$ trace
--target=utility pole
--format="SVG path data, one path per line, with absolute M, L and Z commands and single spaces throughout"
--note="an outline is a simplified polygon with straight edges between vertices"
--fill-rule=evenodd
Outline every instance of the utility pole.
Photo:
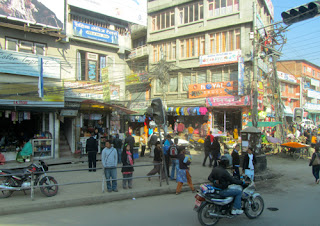
M 257 100 L 258 100 L 257 81 L 257 60 L 258 54 L 256 46 L 257 42 L 256 41 L 257 32 L 256 25 L 256 17 L 257 19 L 256 10 L 256 3 L 257 2 L 253 1 L 253 30 L 254 34 L 253 43 L 253 90 L 252 92 L 253 96 L 253 100 L 252 119 L 252 125 L 257 128 L 258 124 L 258 104 Z

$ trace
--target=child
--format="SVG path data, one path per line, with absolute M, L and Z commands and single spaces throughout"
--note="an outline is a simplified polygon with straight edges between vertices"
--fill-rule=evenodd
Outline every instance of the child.
M 0 155 L 0 165 L 4 165 L 5 163 L 5 158 L 3 154 L 1 152 Z

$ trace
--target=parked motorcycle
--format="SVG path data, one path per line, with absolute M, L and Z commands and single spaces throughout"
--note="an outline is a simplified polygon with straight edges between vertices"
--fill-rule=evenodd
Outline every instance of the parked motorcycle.
M 46 175 L 46 171 L 48 171 L 48 167 L 45 162 L 40 160 L 38 165 L 34 163 L 27 167 L 22 169 L 6 169 L 0 170 L 0 198 L 6 198 L 11 196 L 14 191 L 23 191 L 31 189 L 31 174 L 34 173 L 34 178 L 33 186 L 41 185 L 40 190 L 44 195 L 48 197 L 55 196 L 58 191 L 58 184 L 54 177 Z
M 198 214 L 198 219 L 201 225 L 205 226 L 214 225 L 218 223 L 221 218 L 226 218 L 230 219 L 235 217 L 238 215 L 232 215 L 231 213 L 233 206 L 234 197 L 223 197 L 219 195 L 219 191 L 217 191 L 210 185 L 201 185 L 200 190 L 195 197 L 196 199 L 194 209 Z M 263 199 L 260 194 L 255 192 L 255 185 L 253 181 L 249 184 L 241 185 L 230 185 L 229 188 L 237 189 L 241 189 L 243 191 L 242 196 L 242 208 L 244 212 L 249 219 L 254 219 L 261 215 L 264 209 L 264 203 Z

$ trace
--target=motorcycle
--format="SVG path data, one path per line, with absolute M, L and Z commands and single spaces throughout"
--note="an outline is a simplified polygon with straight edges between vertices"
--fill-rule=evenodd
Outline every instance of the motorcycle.
M 34 175 L 34 180 L 33 185 L 35 186 L 40 185 L 40 190 L 45 196 L 50 197 L 55 196 L 58 191 L 58 184 L 54 177 L 46 175 L 46 171 L 48 171 L 48 167 L 46 163 L 41 160 L 38 162 L 41 164 L 36 164 L 34 163 L 25 168 L 21 169 L 6 169 L 0 170 L 0 198 L 7 198 L 11 196 L 14 191 L 22 191 L 31 190 L 31 179 L 33 173 Z
M 220 219 L 225 218 L 232 219 L 238 215 L 232 215 L 231 213 L 233 206 L 234 197 L 223 197 L 219 195 L 219 191 L 217 191 L 210 185 L 201 185 L 200 190 L 195 197 L 196 199 L 194 209 L 198 214 L 198 219 L 201 225 L 205 226 L 214 225 L 218 223 Z M 260 194 L 255 192 L 255 185 L 253 181 L 249 184 L 241 185 L 230 185 L 229 188 L 237 189 L 241 189 L 243 191 L 241 200 L 241 204 L 245 214 L 249 219 L 253 219 L 259 217 L 262 213 L 264 209 L 264 203 L 263 199 Z

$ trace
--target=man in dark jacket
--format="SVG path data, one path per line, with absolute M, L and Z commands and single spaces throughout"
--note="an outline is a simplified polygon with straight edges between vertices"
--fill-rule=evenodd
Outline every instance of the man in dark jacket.
M 237 144 L 234 149 L 231 155 L 232 157 L 233 172 L 233 176 L 238 177 L 236 178 L 240 179 L 240 169 L 239 171 L 240 163 L 240 159 L 239 154 L 240 146 L 241 145 Z
M 130 151 L 133 155 L 133 150 L 135 142 L 134 138 L 132 136 L 129 132 L 126 132 L 126 138 L 124 142 L 124 144 L 129 144 L 130 146 Z
M 89 172 L 95 172 L 96 170 L 96 157 L 98 150 L 98 146 L 97 141 L 94 137 L 94 131 L 93 133 L 92 131 L 91 136 L 86 142 L 86 152 L 88 155 L 88 162 Z
M 203 162 L 203 166 L 205 166 L 205 163 L 208 156 L 209 156 L 210 159 L 209 163 L 209 167 L 212 167 L 212 163 L 214 159 L 215 163 L 214 161 L 214 167 L 218 166 L 217 165 L 217 161 L 220 156 L 220 145 L 217 139 L 213 136 L 211 131 L 210 130 L 210 135 L 208 135 L 205 141 L 205 145 L 204 143 L 205 149 L 205 157 Z
M 222 156 L 220 161 L 219 162 L 219 166 L 213 168 L 212 172 L 211 173 L 208 178 L 209 181 L 212 182 L 215 189 L 219 190 L 219 194 L 224 197 L 227 197 L 234 196 L 234 201 L 233 208 L 231 213 L 234 215 L 241 214 L 243 213 L 243 210 L 241 210 L 241 201 L 242 191 L 237 189 L 231 189 L 227 187 L 231 184 L 236 184 L 240 185 L 244 183 L 240 180 L 234 178 L 230 175 L 226 169 L 229 164 L 229 160 L 226 156 Z
M 121 159 L 122 147 L 122 141 L 119 137 L 119 134 L 116 134 L 116 136 L 114 140 L 113 141 L 113 147 L 117 150 L 118 156 L 118 163 L 121 163 Z

